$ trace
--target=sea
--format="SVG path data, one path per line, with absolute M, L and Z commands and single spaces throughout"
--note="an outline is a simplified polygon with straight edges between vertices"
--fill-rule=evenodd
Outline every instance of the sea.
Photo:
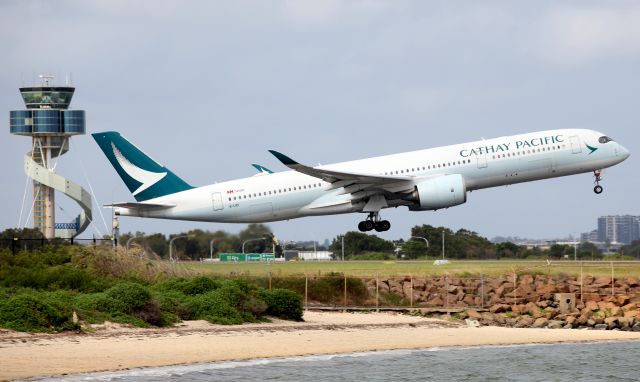
M 83 374 L 52 378 L 36 379 L 40 381 L 267 381 L 395 381 L 635 381 L 640 381 L 640 341 L 586 343 L 438 348 L 412 350 L 400 350 L 251 360 L 247 361 L 217 362 L 189 365 L 134 369 L 124 371 Z

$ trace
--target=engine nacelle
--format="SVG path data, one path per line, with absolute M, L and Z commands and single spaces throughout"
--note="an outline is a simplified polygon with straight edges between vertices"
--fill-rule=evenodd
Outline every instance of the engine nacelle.
M 462 204 L 466 202 L 466 183 L 463 176 L 459 174 L 452 174 L 450 175 L 443 175 L 428 179 L 416 184 L 415 189 L 412 193 L 406 200 L 417 203 L 408 207 L 412 211 L 436 210 Z

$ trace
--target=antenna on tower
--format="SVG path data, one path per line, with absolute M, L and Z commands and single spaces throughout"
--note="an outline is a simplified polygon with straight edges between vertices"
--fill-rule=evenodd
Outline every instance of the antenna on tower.
M 50 86 L 53 81 L 52 80 L 56 77 L 52 75 L 48 75 L 42 74 L 38 76 L 41 80 L 41 85 L 46 87 Z

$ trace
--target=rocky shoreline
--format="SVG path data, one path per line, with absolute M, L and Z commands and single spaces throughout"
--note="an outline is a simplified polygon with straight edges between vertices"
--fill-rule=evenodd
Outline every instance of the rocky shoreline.
M 375 302 L 393 295 L 408 300 L 411 307 L 446 308 L 458 308 L 461 313 L 454 313 L 456 318 L 476 321 L 481 325 L 492 326 L 546 328 L 555 329 L 566 328 L 633 331 L 640 331 L 640 280 L 636 277 L 614 278 L 603 276 L 537 275 L 513 275 L 489 278 L 479 278 L 448 276 L 419 278 L 407 277 L 400 279 L 371 279 L 365 280 L 370 296 L 375 296 Z

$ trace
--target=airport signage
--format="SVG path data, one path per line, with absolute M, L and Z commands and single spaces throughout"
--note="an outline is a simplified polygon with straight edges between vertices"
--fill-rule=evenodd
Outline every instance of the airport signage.
M 248 253 L 244 254 L 240 253 L 222 253 L 218 256 L 221 262 L 236 262 L 259 261 L 274 261 L 275 257 L 273 253 Z

